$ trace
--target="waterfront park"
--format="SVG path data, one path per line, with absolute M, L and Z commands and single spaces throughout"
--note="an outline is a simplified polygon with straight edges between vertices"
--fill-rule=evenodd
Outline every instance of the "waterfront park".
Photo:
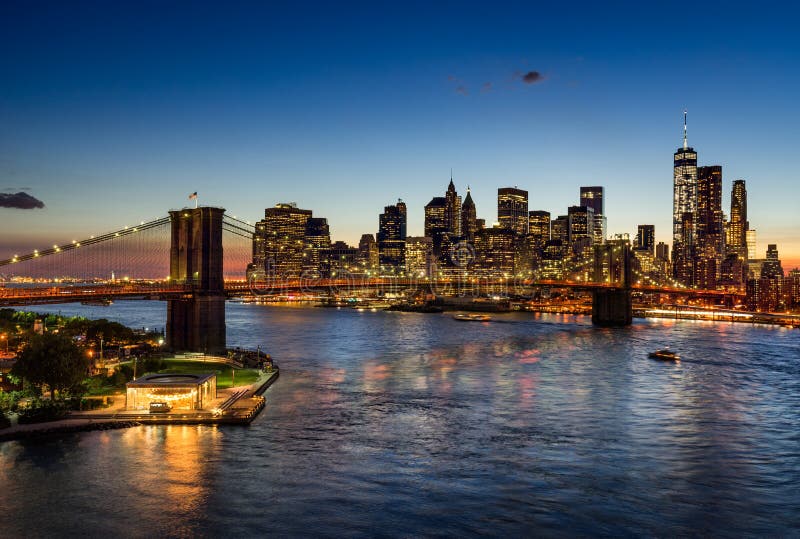
M 160 422 L 207 423 L 248 423 L 264 405 L 260 395 L 275 379 L 278 372 L 269 355 L 260 351 L 231 349 L 224 355 L 214 356 L 201 353 L 173 354 L 165 351 L 163 330 L 147 328 L 129 328 L 117 322 L 2 309 L 0 313 L 0 439 L 24 437 L 65 426 L 77 430 Z

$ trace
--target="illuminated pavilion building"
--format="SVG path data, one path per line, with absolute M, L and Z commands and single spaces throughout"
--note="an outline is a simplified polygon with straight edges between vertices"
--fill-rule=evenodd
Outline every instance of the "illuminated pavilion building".
M 206 373 L 202 374 L 149 374 L 127 383 L 126 388 L 126 410 L 150 410 L 151 403 L 165 403 L 173 410 L 205 410 L 217 396 L 217 382 L 215 373 Z

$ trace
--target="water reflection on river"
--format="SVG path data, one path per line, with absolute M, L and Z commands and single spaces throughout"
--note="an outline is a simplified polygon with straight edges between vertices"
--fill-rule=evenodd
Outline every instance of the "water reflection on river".
M 76 436 L 45 444 L 8 443 L 0 446 L 0 507 L 16 518 L 0 523 L 0 534 L 173 535 L 351 535 L 532 534 L 793 534 L 800 523 L 800 332 L 774 327 L 664 320 L 640 321 L 625 330 L 596 330 L 583 318 L 513 314 L 495 316 L 494 323 L 458 323 L 447 316 L 302 308 L 279 308 L 233 304 L 228 307 L 229 342 L 249 347 L 266 346 L 282 366 L 281 380 L 267 393 L 268 407 L 250 428 L 148 427 Z M 92 309 L 140 325 L 163 326 L 163 303 L 127 302 L 123 309 L 61 306 L 62 312 Z M 647 360 L 647 352 L 669 343 L 685 358 L 678 365 Z

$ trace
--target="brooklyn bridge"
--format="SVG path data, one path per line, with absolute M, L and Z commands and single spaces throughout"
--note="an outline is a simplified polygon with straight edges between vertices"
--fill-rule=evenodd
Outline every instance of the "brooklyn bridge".
M 602 326 L 623 326 L 632 323 L 632 293 L 663 294 L 719 301 L 737 299 L 735 293 L 638 284 L 631 276 L 631 255 L 627 246 L 596 246 L 592 279 L 583 282 L 504 278 L 451 277 L 447 278 L 375 277 L 358 274 L 333 278 L 299 277 L 273 278 L 256 282 L 246 279 L 246 265 L 250 261 L 254 227 L 217 207 L 200 207 L 169 211 L 168 216 L 100 235 L 0 260 L 0 271 L 37 278 L 0 288 L 0 307 L 20 307 L 42 304 L 107 301 L 119 298 L 163 300 L 167 306 L 166 346 L 175 351 L 223 352 L 226 346 L 225 301 L 230 298 L 266 294 L 309 292 L 331 295 L 356 289 L 389 292 L 423 291 L 434 295 L 495 293 L 499 290 L 520 297 L 530 296 L 539 288 L 569 289 L 592 293 L 592 323 Z

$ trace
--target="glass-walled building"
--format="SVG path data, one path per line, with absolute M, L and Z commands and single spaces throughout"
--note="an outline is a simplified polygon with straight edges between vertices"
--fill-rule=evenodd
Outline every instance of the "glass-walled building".
M 217 380 L 215 372 L 205 374 L 148 374 L 126 384 L 126 410 L 150 410 L 151 403 L 166 403 L 171 410 L 204 410 L 216 397 Z
M 697 206 L 697 153 L 688 144 L 686 133 L 686 117 L 684 114 L 684 133 L 683 146 L 674 153 L 673 182 L 673 241 L 672 254 L 674 278 L 686 285 L 692 285 L 692 251 L 694 243 L 694 226 L 696 222 Z

